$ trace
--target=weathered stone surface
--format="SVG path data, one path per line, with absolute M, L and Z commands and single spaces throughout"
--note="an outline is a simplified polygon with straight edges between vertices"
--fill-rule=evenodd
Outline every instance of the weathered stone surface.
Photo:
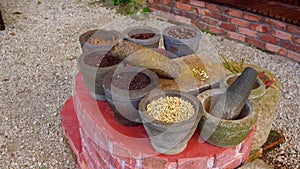
M 275 118 L 275 109 L 278 104 L 279 100 L 280 92 L 280 84 L 279 79 L 278 79 L 270 72 L 266 70 L 253 65 L 248 65 L 254 68 L 259 72 L 265 71 L 266 75 L 271 79 L 275 79 L 276 80 L 274 84 L 275 88 L 271 87 L 270 86 L 267 90 L 266 88 L 266 93 L 261 97 L 256 99 L 250 100 L 251 105 L 252 103 L 253 111 L 254 111 L 258 113 L 258 117 L 256 125 L 257 127 L 256 131 L 254 135 L 254 139 L 252 145 L 252 150 L 254 150 L 260 148 L 264 143 L 267 139 L 272 126 L 272 124 Z
M 126 62 L 132 65 L 137 66 L 148 68 L 160 75 L 164 77 L 170 78 L 174 78 L 178 77 L 181 70 L 181 69 L 180 65 L 167 57 L 151 49 L 145 48 L 134 52 L 125 58 Z
M 160 78 L 160 83 L 158 88 L 164 90 L 179 90 L 192 93 L 194 95 L 196 95 L 201 92 L 208 89 L 210 86 L 215 84 L 223 78 L 225 74 L 225 72 L 222 68 L 222 66 L 216 63 L 205 63 L 206 58 L 202 56 L 194 54 L 190 55 L 189 55 L 175 59 L 172 59 L 181 65 L 181 71 L 178 77 L 174 79 Z M 205 78 L 203 75 L 197 74 L 197 71 L 201 71 L 202 69 L 208 77 L 209 78 Z
M 257 119 L 257 112 L 251 111 L 251 107 L 248 101 L 244 108 L 241 112 L 242 118 L 235 120 L 229 120 L 223 119 L 213 116 L 209 113 L 211 98 L 217 95 L 224 94 L 224 88 L 220 89 L 214 89 L 206 91 L 198 95 L 198 97 L 203 105 L 204 110 L 204 114 L 201 119 L 199 123 L 200 134 L 202 138 L 211 144 L 218 146 L 225 147 L 232 147 L 237 145 L 243 141 L 247 136 L 253 128 L 254 125 Z
M 259 159 L 255 160 L 254 162 L 245 164 L 244 166 L 240 167 L 240 169 L 273 169 L 274 167 L 267 164 L 263 161 Z
M 212 102 L 211 107 L 210 114 L 216 117 L 218 117 L 224 119 L 232 120 L 233 119 L 237 119 L 246 102 L 248 98 L 253 85 L 256 81 L 256 72 L 253 68 L 249 67 L 246 67 L 245 69 L 239 77 L 234 81 L 232 85 L 229 86 L 224 94 L 221 94 L 220 97 L 216 98 L 212 98 Z

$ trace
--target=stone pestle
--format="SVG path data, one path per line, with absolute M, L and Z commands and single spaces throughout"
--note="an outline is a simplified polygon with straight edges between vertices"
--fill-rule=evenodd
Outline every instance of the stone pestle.
M 217 117 L 224 119 L 230 120 L 237 119 L 245 104 L 248 98 L 253 86 L 256 81 L 256 72 L 254 69 L 250 67 L 246 67 L 240 76 L 234 81 L 232 85 L 228 87 L 226 91 L 220 96 L 216 98 L 213 97 L 211 101 L 212 105 L 210 110 L 210 114 Z

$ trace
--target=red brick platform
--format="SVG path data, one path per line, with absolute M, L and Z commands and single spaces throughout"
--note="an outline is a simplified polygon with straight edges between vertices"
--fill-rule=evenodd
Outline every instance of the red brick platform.
M 123 126 L 114 121 L 113 113 L 107 102 L 99 102 L 90 97 L 89 92 L 83 81 L 81 73 L 76 76 L 76 87 L 75 95 L 66 102 L 61 112 L 61 118 L 63 130 L 77 158 L 78 162 L 80 168 L 99 169 L 164 169 L 195 169 L 218 168 L 235 168 L 247 161 L 251 148 L 251 143 L 253 138 L 254 130 L 249 135 L 244 142 L 233 148 L 223 148 L 211 145 L 202 140 L 199 136 L 199 130 L 197 130 L 189 142 L 187 148 L 179 154 L 170 156 L 157 153 L 151 146 L 150 140 L 147 135 L 142 125 L 135 127 L 129 127 Z

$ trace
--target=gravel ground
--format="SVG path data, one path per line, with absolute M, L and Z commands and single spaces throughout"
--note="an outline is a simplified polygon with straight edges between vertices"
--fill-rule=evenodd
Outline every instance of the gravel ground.
M 0 32 L 1 59 L 0 76 L 0 165 L 0 169 L 13 168 L 77 168 L 76 164 L 70 151 L 64 141 L 59 116 L 59 112 L 63 105 L 64 101 L 72 95 L 72 75 L 76 67 L 76 59 L 81 52 L 78 40 L 80 34 L 88 30 L 98 28 L 115 20 L 121 21 L 121 16 L 97 3 L 91 4 L 74 0 L 59 0 L 43 1 L 38 5 L 36 1 L 1 0 L 0 5 L 6 26 L 6 30 Z M 300 116 L 299 112 L 300 108 L 299 100 L 300 64 L 277 55 L 272 55 L 239 43 L 204 33 L 201 48 L 205 54 L 210 55 L 224 54 L 235 61 L 244 56 L 248 63 L 256 64 L 273 72 L 280 80 L 282 85 L 280 102 L 276 112 L 277 116 L 272 128 L 282 131 L 287 139 L 285 143 L 268 154 L 268 163 L 277 165 L 279 164 L 288 168 L 299 168 L 300 154 L 300 141 L 299 136 Z M 138 25 L 138 22 L 124 20 L 127 26 Z M 163 28 L 167 24 L 156 23 L 155 27 Z

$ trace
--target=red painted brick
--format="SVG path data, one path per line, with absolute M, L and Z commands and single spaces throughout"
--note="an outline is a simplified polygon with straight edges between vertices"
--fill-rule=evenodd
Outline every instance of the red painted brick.
M 175 20 L 181 23 L 183 23 L 187 24 L 191 23 L 191 19 L 189 18 L 184 17 L 176 15 L 175 16 Z
M 227 32 L 227 36 L 231 38 L 236 40 L 245 41 L 245 35 L 243 35 L 233 32 Z
M 83 155 L 86 163 L 89 169 L 90 168 L 96 168 L 96 165 L 94 161 L 91 157 L 89 153 L 88 154 L 88 150 L 84 147 L 83 146 L 83 150 L 81 154 Z
M 173 7 L 175 3 L 173 2 L 175 1 L 169 0 L 163 0 L 163 2 L 161 2 L 165 5 L 169 5 L 167 6 Z
M 201 21 L 203 21 L 203 22 L 208 24 L 211 25 L 217 25 L 218 21 L 217 20 L 210 17 L 204 16 L 202 16 Z
M 251 149 L 254 136 L 254 133 L 256 129 L 256 127 L 255 125 L 250 133 L 245 139 L 242 143 L 242 147 L 240 151 L 240 153 L 244 153 L 248 151 L 248 148 L 249 148 Z M 246 146 L 247 148 L 245 148 Z
M 206 3 L 206 8 L 211 10 L 217 12 L 221 13 L 222 12 L 222 8 L 218 5 L 213 4 L 209 3 Z
M 293 51 L 298 52 L 300 53 L 300 45 L 294 44 L 293 42 L 287 41 L 281 41 L 281 46 L 288 49 Z
M 221 35 L 226 34 L 226 30 L 218 28 L 219 27 L 209 25 L 209 30 L 208 28 L 209 31 L 214 33 L 218 35 Z
M 236 26 L 235 25 L 224 22 L 222 22 L 220 26 L 220 27 L 230 31 L 235 32 L 236 30 Z
M 242 160 L 243 164 L 245 162 L 247 162 L 251 152 L 253 139 L 254 137 L 254 133 L 256 130 L 256 126 L 254 126 L 253 130 L 251 132 L 248 136 L 242 143 L 242 148 L 241 146 L 240 152 L 242 155 Z
M 262 49 L 265 48 L 265 43 L 254 38 L 246 37 L 246 42 L 257 47 Z
M 263 25 L 259 24 L 250 24 L 250 29 L 265 33 L 271 32 L 270 31 L 270 27 L 268 26 Z
M 184 3 L 188 3 L 189 0 L 176 0 L 179 2 Z
M 242 20 L 243 19 L 234 18 L 230 18 L 230 23 L 231 23 L 238 26 L 244 27 L 248 27 L 248 21 Z
M 230 161 L 234 160 L 236 153 L 235 148 L 231 148 L 229 149 L 228 149 L 219 154 L 216 154 L 215 157 L 215 166 L 213 167 L 219 167 L 224 166 L 224 165 L 229 163 Z
M 288 51 L 288 56 L 287 54 L 288 58 L 289 58 L 296 61 L 300 63 L 300 53 L 292 52 L 293 51 Z
M 93 148 L 94 152 L 95 150 L 96 158 L 98 162 L 101 166 L 105 166 L 106 163 L 105 162 L 102 158 L 100 154 L 98 153 L 97 148 L 94 143 L 90 144 L 89 144 L 92 150 Z
M 148 157 L 150 158 L 145 158 L 143 161 L 143 167 L 149 169 L 165 169 L 167 167 L 168 161 L 168 160 L 164 158 Z
M 159 4 L 155 3 L 149 3 L 148 6 L 151 10 L 160 10 L 160 8 Z
M 202 157 L 204 158 L 190 158 L 178 159 L 178 168 L 181 169 L 201 169 L 208 168 L 207 165 L 208 158 Z
M 274 44 L 279 44 L 280 40 L 277 38 L 276 38 L 273 36 L 266 34 L 261 34 L 260 37 L 261 40 L 267 42 Z
M 169 163 L 167 168 L 170 169 L 178 169 L 178 165 L 177 162 L 171 162 Z
M 220 168 L 225 169 L 231 169 L 239 167 L 242 163 L 242 159 L 240 158 L 238 158 L 232 161 L 228 164 Z
M 292 34 L 288 33 L 283 31 L 277 30 L 274 29 L 271 33 L 272 35 L 280 39 L 287 40 L 291 41 L 292 39 Z
M 294 42 L 298 44 L 300 44 L 300 36 L 295 36 L 294 38 Z
M 274 27 L 278 29 L 285 30 L 286 28 L 286 23 L 276 20 L 272 19 L 266 18 L 264 22 L 272 27 Z
M 205 6 L 205 2 L 197 0 L 190 0 L 190 4 L 196 6 L 204 8 Z
M 192 20 L 196 20 L 196 21 L 200 20 L 201 17 L 199 15 L 192 12 L 185 12 L 184 15 L 186 18 L 190 18 Z
M 213 18 L 218 20 L 227 22 L 228 21 L 228 17 L 224 15 L 217 13 L 212 12 L 208 14 L 209 16 Z
M 192 8 L 192 6 L 184 3 L 177 2 L 176 5 L 176 6 L 178 9 L 187 10 L 191 10 Z
M 106 150 L 99 147 L 98 146 L 97 151 L 104 161 L 109 164 L 114 164 L 114 160 L 109 151 Z
M 288 25 L 287 27 L 287 31 L 291 33 L 300 35 L 300 27 L 298 26 Z
M 119 157 L 121 159 L 123 159 L 126 163 L 127 164 L 133 164 L 133 159 L 131 158 L 131 154 L 129 149 L 128 149 L 122 145 L 118 144 L 118 142 L 114 142 L 113 147 L 113 152 L 114 156 Z
M 283 48 L 279 46 L 267 43 L 266 45 L 266 49 L 273 52 L 283 55 L 286 55 L 286 51 L 287 53 L 286 49 Z
M 244 19 L 256 22 L 260 22 L 261 21 L 263 17 L 255 14 L 246 13 L 245 11 L 244 15 Z
M 176 8 L 171 8 L 170 14 L 171 13 L 175 14 L 173 15 L 178 15 L 183 16 L 184 15 L 184 11 Z
M 169 12 L 170 11 L 170 7 L 165 5 L 159 5 L 161 11 L 165 12 Z
M 229 15 L 232 16 L 240 18 L 244 17 L 243 16 L 243 12 L 239 10 L 237 10 L 230 8 L 225 8 L 224 12 Z
M 191 21 L 193 25 L 194 25 L 200 29 L 204 30 L 208 30 L 209 29 L 208 25 L 202 22 L 200 22 L 192 20 L 193 21 Z
M 239 33 L 250 36 L 256 38 L 257 36 L 257 32 L 246 28 L 240 27 L 239 28 Z
M 193 12 L 199 15 L 199 14 L 202 15 L 206 15 L 210 12 L 206 9 L 203 9 L 198 7 L 194 7 Z

